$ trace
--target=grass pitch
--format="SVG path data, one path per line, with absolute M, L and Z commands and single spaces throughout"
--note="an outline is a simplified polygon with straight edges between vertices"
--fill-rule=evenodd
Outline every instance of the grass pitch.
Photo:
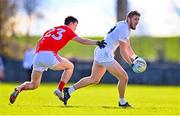
M 43 83 L 38 89 L 31 91 L 22 92 L 18 97 L 15 103 L 12 106 L 9 102 L 9 97 L 14 88 L 20 84 L 0 83 L 0 115 L 15 115 L 13 114 L 22 115 L 24 114 L 29 115 L 36 114 L 41 115 L 39 114 L 54 115 L 60 114 L 67 115 L 91 115 L 89 114 L 98 115 L 122 115 L 120 114 L 127 115 L 132 115 L 130 114 L 139 115 L 153 114 L 158 115 L 165 115 L 169 114 L 174 115 L 180 115 L 180 86 L 146 86 L 128 85 L 126 93 L 126 98 L 130 104 L 132 104 L 134 108 L 123 109 L 118 107 L 118 96 L 117 89 L 115 84 L 108 84 L 110 85 L 102 84 L 96 85 L 84 88 L 77 91 L 73 93 L 68 103 L 68 106 L 64 106 L 62 102 L 58 100 L 56 96 L 52 93 L 57 86 L 57 84 Z

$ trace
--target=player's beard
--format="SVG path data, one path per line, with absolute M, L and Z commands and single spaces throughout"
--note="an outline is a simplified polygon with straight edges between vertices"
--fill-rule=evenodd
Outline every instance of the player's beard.
M 136 28 L 136 26 L 133 26 L 132 22 L 130 25 L 130 28 L 133 30 L 137 29 Z

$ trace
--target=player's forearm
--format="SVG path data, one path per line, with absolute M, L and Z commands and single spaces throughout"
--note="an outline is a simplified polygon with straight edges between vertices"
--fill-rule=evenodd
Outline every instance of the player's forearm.
M 84 37 L 81 42 L 82 44 L 89 45 L 96 45 L 97 41 L 97 40 L 84 39 Z
M 87 45 L 96 45 L 97 41 L 98 40 L 93 40 L 82 38 L 77 36 L 77 38 L 76 36 L 73 40 L 79 43 Z
M 130 53 L 128 53 L 130 57 L 131 60 L 133 61 L 137 56 L 134 52 L 132 48 L 130 47 L 132 46 L 129 46 L 128 51 Z
M 122 57 L 128 64 L 132 64 L 132 61 L 131 56 L 128 52 L 127 50 L 121 50 L 120 48 L 120 53 Z

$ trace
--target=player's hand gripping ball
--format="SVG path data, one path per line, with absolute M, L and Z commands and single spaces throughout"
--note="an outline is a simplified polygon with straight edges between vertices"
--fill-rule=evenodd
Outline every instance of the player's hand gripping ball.
M 145 71 L 147 67 L 147 64 L 145 60 L 140 57 L 139 57 L 134 60 L 132 65 L 130 66 L 132 66 L 132 70 L 136 73 L 141 73 Z

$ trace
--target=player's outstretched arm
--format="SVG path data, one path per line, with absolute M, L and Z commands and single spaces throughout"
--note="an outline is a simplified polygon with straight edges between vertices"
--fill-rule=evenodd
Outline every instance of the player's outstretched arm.
M 83 38 L 76 36 L 73 40 L 79 43 L 87 45 L 97 45 L 101 48 L 104 48 L 107 44 L 104 40 L 100 41 L 88 39 Z
M 78 36 L 76 36 L 73 40 L 79 43 L 87 45 L 96 45 L 97 41 L 98 40 L 94 40 L 82 38 Z

